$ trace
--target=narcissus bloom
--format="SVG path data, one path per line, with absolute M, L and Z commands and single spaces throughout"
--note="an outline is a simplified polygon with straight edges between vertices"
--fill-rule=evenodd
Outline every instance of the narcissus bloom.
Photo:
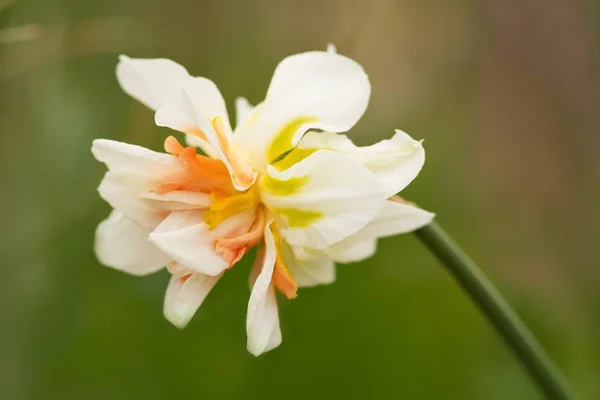
M 190 76 L 184 67 L 166 59 L 132 59 L 122 56 L 117 68 L 118 80 L 125 91 L 155 111 L 155 123 L 186 134 L 187 147 L 171 136 L 165 140 L 165 153 L 158 153 L 141 147 L 103 139 L 93 141 L 93 155 L 109 168 L 99 187 L 100 195 L 115 209 L 96 231 L 96 252 L 102 263 L 131 274 L 145 275 L 166 267 L 172 275 L 165 295 L 164 316 L 176 326 L 184 327 L 220 278 L 252 248 L 258 245 L 258 253 L 250 275 L 251 291 L 247 316 L 248 350 L 256 356 L 279 345 L 281 338 L 276 300 L 276 290 L 291 299 L 297 296 L 298 287 L 332 283 L 335 276 L 334 262 L 357 261 L 373 254 L 377 238 L 413 230 L 430 222 L 434 216 L 394 196 L 415 178 L 424 163 L 424 151 L 421 144 L 398 130 L 393 138 L 367 147 L 357 147 L 345 136 L 338 134 L 350 129 L 364 113 L 370 96 L 370 84 L 361 66 L 349 58 L 330 52 L 308 52 L 286 58 L 277 66 L 264 101 L 254 108 L 242 97 L 236 101 L 236 129 L 232 130 L 223 98 L 213 82 L 205 78 Z

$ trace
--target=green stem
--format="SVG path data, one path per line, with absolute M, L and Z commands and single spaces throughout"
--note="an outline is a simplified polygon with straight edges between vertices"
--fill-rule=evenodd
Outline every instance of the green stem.
M 547 399 L 556 400 L 570 400 L 576 398 L 565 379 L 525 325 L 479 268 L 436 223 L 432 223 L 414 232 L 419 238 L 440 261 L 444 264 L 457 282 L 479 308 L 502 337 L 514 354 L 521 362 L 533 380 Z

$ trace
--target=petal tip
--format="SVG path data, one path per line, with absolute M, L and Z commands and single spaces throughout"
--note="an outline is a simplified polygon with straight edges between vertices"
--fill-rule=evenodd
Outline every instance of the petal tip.
M 166 309 L 163 313 L 163 315 L 172 325 L 181 330 L 185 328 L 191 320 L 192 319 L 174 312 L 166 311 Z

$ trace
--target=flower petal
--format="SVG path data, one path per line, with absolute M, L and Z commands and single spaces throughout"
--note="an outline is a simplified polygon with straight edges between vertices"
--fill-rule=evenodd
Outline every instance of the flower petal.
M 386 191 L 387 198 L 403 190 L 418 175 L 425 161 L 425 153 L 421 142 L 414 140 L 407 134 L 397 129 L 395 134 L 390 140 L 383 140 L 371 146 L 357 147 L 347 136 L 325 132 L 308 132 L 302 139 L 296 148 L 279 163 L 284 166 L 289 166 L 318 149 L 329 149 L 346 155 L 362 164 L 375 174 Z
M 117 78 L 123 90 L 128 94 L 155 111 L 162 106 L 165 100 L 170 97 L 181 88 L 190 77 L 186 69 L 173 61 L 166 59 L 133 59 L 121 54 L 116 70 Z
M 196 192 L 184 191 L 171 191 L 163 194 L 159 194 L 152 192 L 141 194 L 139 197 L 142 202 L 148 206 L 154 209 L 173 211 L 189 210 L 196 209 L 207 209 L 211 204 L 211 198 L 209 194 Z
M 424 210 L 412 205 L 396 201 L 388 200 L 384 204 L 380 211 L 372 221 L 360 232 L 360 236 L 364 238 L 379 238 L 411 232 L 428 224 L 433 220 L 435 214 Z
M 282 340 L 278 312 L 274 287 L 271 281 L 273 274 L 276 258 L 276 248 L 274 239 L 271 232 L 270 223 L 267 223 L 264 233 L 264 246 L 259 252 L 259 256 L 256 261 L 254 271 L 260 270 L 253 285 L 248 305 L 246 326 L 248 339 L 247 344 L 248 351 L 255 356 L 257 356 L 280 345 Z
M 237 130 L 233 140 L 236 145 L 248 151 L 248 155 L 255 166 L 260 169 L 294 147 L 308 128 L 316 128 L 333 132 L 343 132 L 349 130 L 360 118 L 366 109 L 370 95 L 370 85 L 367 75 L 358 63 L 346 57 L 334 53 L 316 51 L 294 55 L 286 58 L 276 68 L 265 100 L 256 119 Z
M 228 232 L 240 228 L 248 230 L 253 221 L 253 210 L 248 210 L 234 215 L 220 223 L 215 230 L 210 230 L 203 218 L 203 211 L 182 211 L 172 212 L 150 235 L 150 239 L 159 248 L 174 260 L 194 271 L 200 272 L 208 275 L 217 276 L 231 265 L 215 250 L 215 240 L 226 236 Z
M 108 171 L 105 175 L 98 188 L 99 195 L 112 206 L 115 210 L 120 212 L 139 225 L 152 230 L 166 217 L 166 211 L 151 208 L 141 200 L 139 196 L 151 190 L 151 185 L 148 180 L 137 175 Z
M 377 238 L 381 238 L 410 232 L 420 228 L 430 223 L 436 215 L 412 205 L 396 201 L 388 200 L 384 204 L 380 211 L 370 223 L 357 233 L 340 242 L 326 250 L 336 261 L 343 262 L 350 262 L 357 261 L 362 258 L 348 259 L 342 255 L 352 252 L 351 248 L 364 246 L 365 252 L 365 258 L 369 256 L 367 251 L 366 242 Z
M 167 127 L 196 136 L 190 144 L 200 146 L 210 157 L 220 159 L 225 165 L 229 171 L 236 189 L 244 191 L 254 182 L 256 175 L 247 161 L 234 147 L 230 146 L 231 130 L 223 100 L 214 83 L 204 78 L 195 78 L 190 84 L 158 110 L 155 116 L 156 125 Z
M 360 241 L 354 241 L 350 242 L 351 237 L 339 242 L 323 251 L 336 262 L 343 263 L 348 263 L 361 261 L 374 255 L 377 247 L 377 239 L 367 239 Z M 360 235 L 359 231 L 356 235 Z
M 183 328 L 187 325 L 202 303 L 221 277 L 222 274 L 212 276 L 196 272 L 187 274 L 177 274 L 172 276 L 169 282 L 165 296 L 163 309 L 163 313 L 166 319 L 178 328 Z
M 157 152 L 138 146 L 111 140 L 99 139 L 95 139 L 92 145 L 92 153 L 97 160 L 104 163 L 110 171 L 118 173 L 132 174 L 151 179 L 157 179 L 182 167 L 180 161 L 175 157 L 171 155 Z
M 96 231 L 95 246 L 96 255 L 101 263 L 108 266 L 133 275 L 146 275 L 162 269 L 171 259 L 148 241 L 150 230 L 139 226 L 119 212 L 113 211 L 107 219 L 100 223 Z
M 313 286 L 330 284 L 334 282 L 336 277 L 336 270 L 335 265 L 332 259 L 321 251 L 299 247 L 293 248 L 294 258 L 294 262 L 289 262 L 289 268 L 292 275 L 299 287 L 313 287 Z
M 212 157 L 219 157 L 218 152 L 215 147 L 221 147 L 212 123 L 215 118 L 220 118 L 223 124 L 224 135 L 228 139 L 231 134 L 231 129 L 224 100 L 216 85 L 207 78 L 198 77 L 188 79 L 184 85 L 180 86 L 178 91 L 174 92 L 172 96 L 165 101 L 155 115 L 155 121 L 158 126 L 162 126 L 186 133 L 186 140 L 189 145 L 200 147 L 206 154 Z
M 200 77 L 196 77 L 191 80 L 186 87 L 187 92 L 191 97 L 195 106 L 199 112 L 201 112 L 211 121 L 218 117 L 222 119 L 225 134 L 228 138 L 232 135 L 232 130 L 225 102 L 221 93 L 215 83 L 206 78 Z M 188 144 L 203 148 L 205 142 L 197 136 L 192 134 L 187 134 L 186 137 Z M 212 146 L 216 145 L 209 140 Z M 187 122 L 193 122 L 193 120 Z M 181 129 L 176 129 L 182 131 Z
M 257 110 L 260 105 L 256 106 L 251 105 L 246 98 L 242 97 L 238 97 L 235 102 L 236 112 L 236 129 L 244 124 L 252 117 L 253 113 Z
M 269 165 L 268 175 L 264 175 L 259 182 L 262 198 L 265 204 L 283 221 L 284 237 L 291 245 L 322 249 L 342 240 L 363 228 L 378 212 L 385 200 L 385 192 L 372 174 L 365 167 L 345 156 L 331 151 L 320 150 L 281 173 Z

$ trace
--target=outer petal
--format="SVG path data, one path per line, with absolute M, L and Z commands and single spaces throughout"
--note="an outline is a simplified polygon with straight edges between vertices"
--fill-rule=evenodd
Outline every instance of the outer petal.
M 212 276 L 196 272 L 188 274 L 176 274 L 172 276 L 168 285 L 164 301 L 163 313 L 166 319 L 179 328 L 183 328 L 186 326 L 222 275 Z
M 347 157 L 331 151 L 320 150 L 283 172 L 278 172 L 274 167 L 269 167 L 268 174 L 262 177 L 259 184 L 263 201 L 279 218 L 284 220 L 283 226 L 288 226 L 283 235 L 291 245 L 311 248 L 322 249 L 342 240 L 363 228 L 379 211 L 385 199 L 385 193 L 373 175 L 366 168 Z
M 115 210 L 120 212 L 139 225 L 152 230 L 166 217 L 167 212 L 152 208 L 147 205 L 140 199 L 140 195 L 146 193 L 151 190 L 151 186 L 148 180 L 132 174 L 116 173 L 109 170 L 105 175 L 98 188 L 100 196 L 112 206 Z
M 188 79 L 170 98 L 166 100 L 156 114 L 155 119 L 156 125 L 165 126 L 178 131 L 186 133 L 187 142 L 191 145 L 201 147 L 210 157 L 219 157 L 216 149 L 221 147 L 212 123 L 215 118 L 220 118 L 223 123 L 224 133 L 227 138 L 232 134 L 227 111 L 224 100 L 217 86 L 210 79 L 199 77 Z
M 150 230 L 141 227 L 126 217 L 121 213 L 113 211 L 107 219 L 100 223 L 96 231 L 95 251 L 99 261 L 103 264 L 133 275 L 146 275 L 160 270 L 171 260 L 148 240 Z
M 373 256 L 375 254 L 377 246 L 377 239 L 367 239 L 360 241 L 354 241 L 353 239 L 351 244 L 350 241 L 351 237 L 341 242 L 337 243 L 325 250 L 325 253 L 336 262 L 343 263 L 357 262 Z M 361 235 L 360 232 L 355 235 Z
M 125 92 L 150 108 L 155 110 L 161 107 L 165 101 L 180 89 L 190 77 L 186 69 L 180 65 L 168 59 L 132 59 L 124 55 L 121 55 L 116 71 L 118 81 Z
M 270 229 L 270 223 L 268 223 L 264 232 L 264 247 L 261 249 L 259 257 L 256 261 L 254 270 L 260 270 L 253 285 L 248 305 L 246 326 L 248 338 L 247 344 L 247 348 L 250 353 L 257 356 L 280 345 L 282 339 L 280 327 L 274 287 L 271 283 L 276 259 L 276 248 L 273 236 Z
M 232 131 L 225 102 L 221 93 L 215 83 L 206 78 L 200 77 L 196 77 L 191 80 L 186 88 L 187 92 L 192 100 L 198 112 L 202 113 L 212 121 L 215 117 L 220 117 L 223 122 L 224 132 L 228 139 L 231 135 Z M 204 149 L 206 142 L 192 134 L 187 134 L 186 137 L 188 144 L 200 147 Z M 210 146 L 214 147 L 218 147 L 220 143 L 214 143 L 209 140 Z M 215 155 L 214 150 L 208 149 L 213 152 L 208 154 Z M 181 128 L 176 130 L 183 131 Z M 193 120 L 187 122 L 193 122 Z
M 257 108 L 251 105 L 246 98 L 242 97 L 238 97 L 235 102 L 236 112 L 236 129 L 241 126 L 248 121 Z
M 260 169 L 264 165 L 273 161 L 296 145 L 308 128 L 316 128 L 333 132 L 345 132 L 355 124 L 365 111 L 370 97 L 370 84 L 367 76 L 360 65 L 349 58 L 333 53 L 315 51 L 294 55 L 283 60 L 276 68 L 265 100 L 255 120 L 236 131 L 235 144 L 248 151 L 249 156 L 256 167 Z
M 92 153 L 98 161 L 105 163 L 110 171 L 118 173 L 132 174 L 149 179 L 157 179 L 182 167 L 181 162 L 175 157 L 168 154 L 160 153 L 138 146 L 111 140 L 99 139 L 95 139 L 92 145 Z
M 293 248 L 295 258 L 294 262 L 289 263 L 289 267 L 291 274 L 299 287 L 313 287 L 313 286 L 330 284 L 334 282 L 336 277 L 336 271 L 334 262 L 330 257 L 321 251 L 298 247 Z
M 211 199 L 209 194 L 185 191 L 173 191 L 162 194 L 159 194 L 152 192 L 141 194 L 139 197 L 142 202 L 148 206 L 154 209 L 172 211 L 177 211 L 199 209 L 205 209 L 210 207 Z
M 308 132 L 302 139 L 297 148 L 290 153 L 282 160 L 282 164 L 290 164 L 307 154 L 318 149 L 330 149 L 344 154 L 361 163 L 376 175 L 382 185 L 386 190 L 386 195 L 389 197 L 401 191 L 418 175 L 425 161 L 425 153 L 421 142 L 414 140 L 407 134 L 397 129 L 395 134 L 390 140 L 383 140 L 371 146 L 357 147 L 347 136 L 325 132 Z
M 344 258 L 344 254 L 353 253 L 352 249 L 356 247 L 365 249 L 365 258 L 371 255 L 366 250 L 367 242 L 371 240 L 410 232 L 415 230 L 430 223 L 436 215 L 412 205 L 389 200 L 385 202 L 383 206 L 379 212 L 367 226 L 356 234 L 338 243 L 326 251 L 337 261 L 342 262 L 357 261 L 362 258 Z
M 98 189 L 102 197 L 116 210 L 121 212 L 140 225 L 153 230 L 164 218 L 169 210 L 205 208 L 209 203 L 209 196 L 198 193 L 180 191 L 159 195 L 151 192 L 164 176 L 176 173 L 183 168 L 182 162 L 172 155 L 155 152 L 142 147 L 109 140 L 98 139 L 93 142 L 92 152 L 98 160 L 105 163 L 109 169 L 101 183 Z
M 240 226 L 250 226 L 253 221 L 253 209 L 246 212 L 241 212 L 225 220 L 215 229 L 211 231 L 205 222 L 201 211 L 186 211 L 172 212 L 150 235 L 150 239 L 159 248 L 174 260 L 192 270 L 213 276 L 220 274 L 230 266 L 215 249 L 214 243 L 216 239 L 225 236 L 227 232 Z
M 253 183 L 255 175 L 243 181 L 240 177 L 238 158 L 241 157 L 229 144 L 231 137 L 231 128 L 229 124 L 227 113 L 223 100 L 214 83 L 204 78 L 195 78 L 191 83 L 164 105 L 165 106 L 157 111 L 155 118 L 156 124 L 190 134 L 196 137 L 188 140 L 191 144 L 200 146 L 208 155 L 214 158 L 219 158 L 226 166 L 231 175 L 235 187 L 239 190 L 245 190 Z M 222 126 L 216 124 L 217 119 L 222 122 Z M 252 175 L 253 171 L 247 172 Z

